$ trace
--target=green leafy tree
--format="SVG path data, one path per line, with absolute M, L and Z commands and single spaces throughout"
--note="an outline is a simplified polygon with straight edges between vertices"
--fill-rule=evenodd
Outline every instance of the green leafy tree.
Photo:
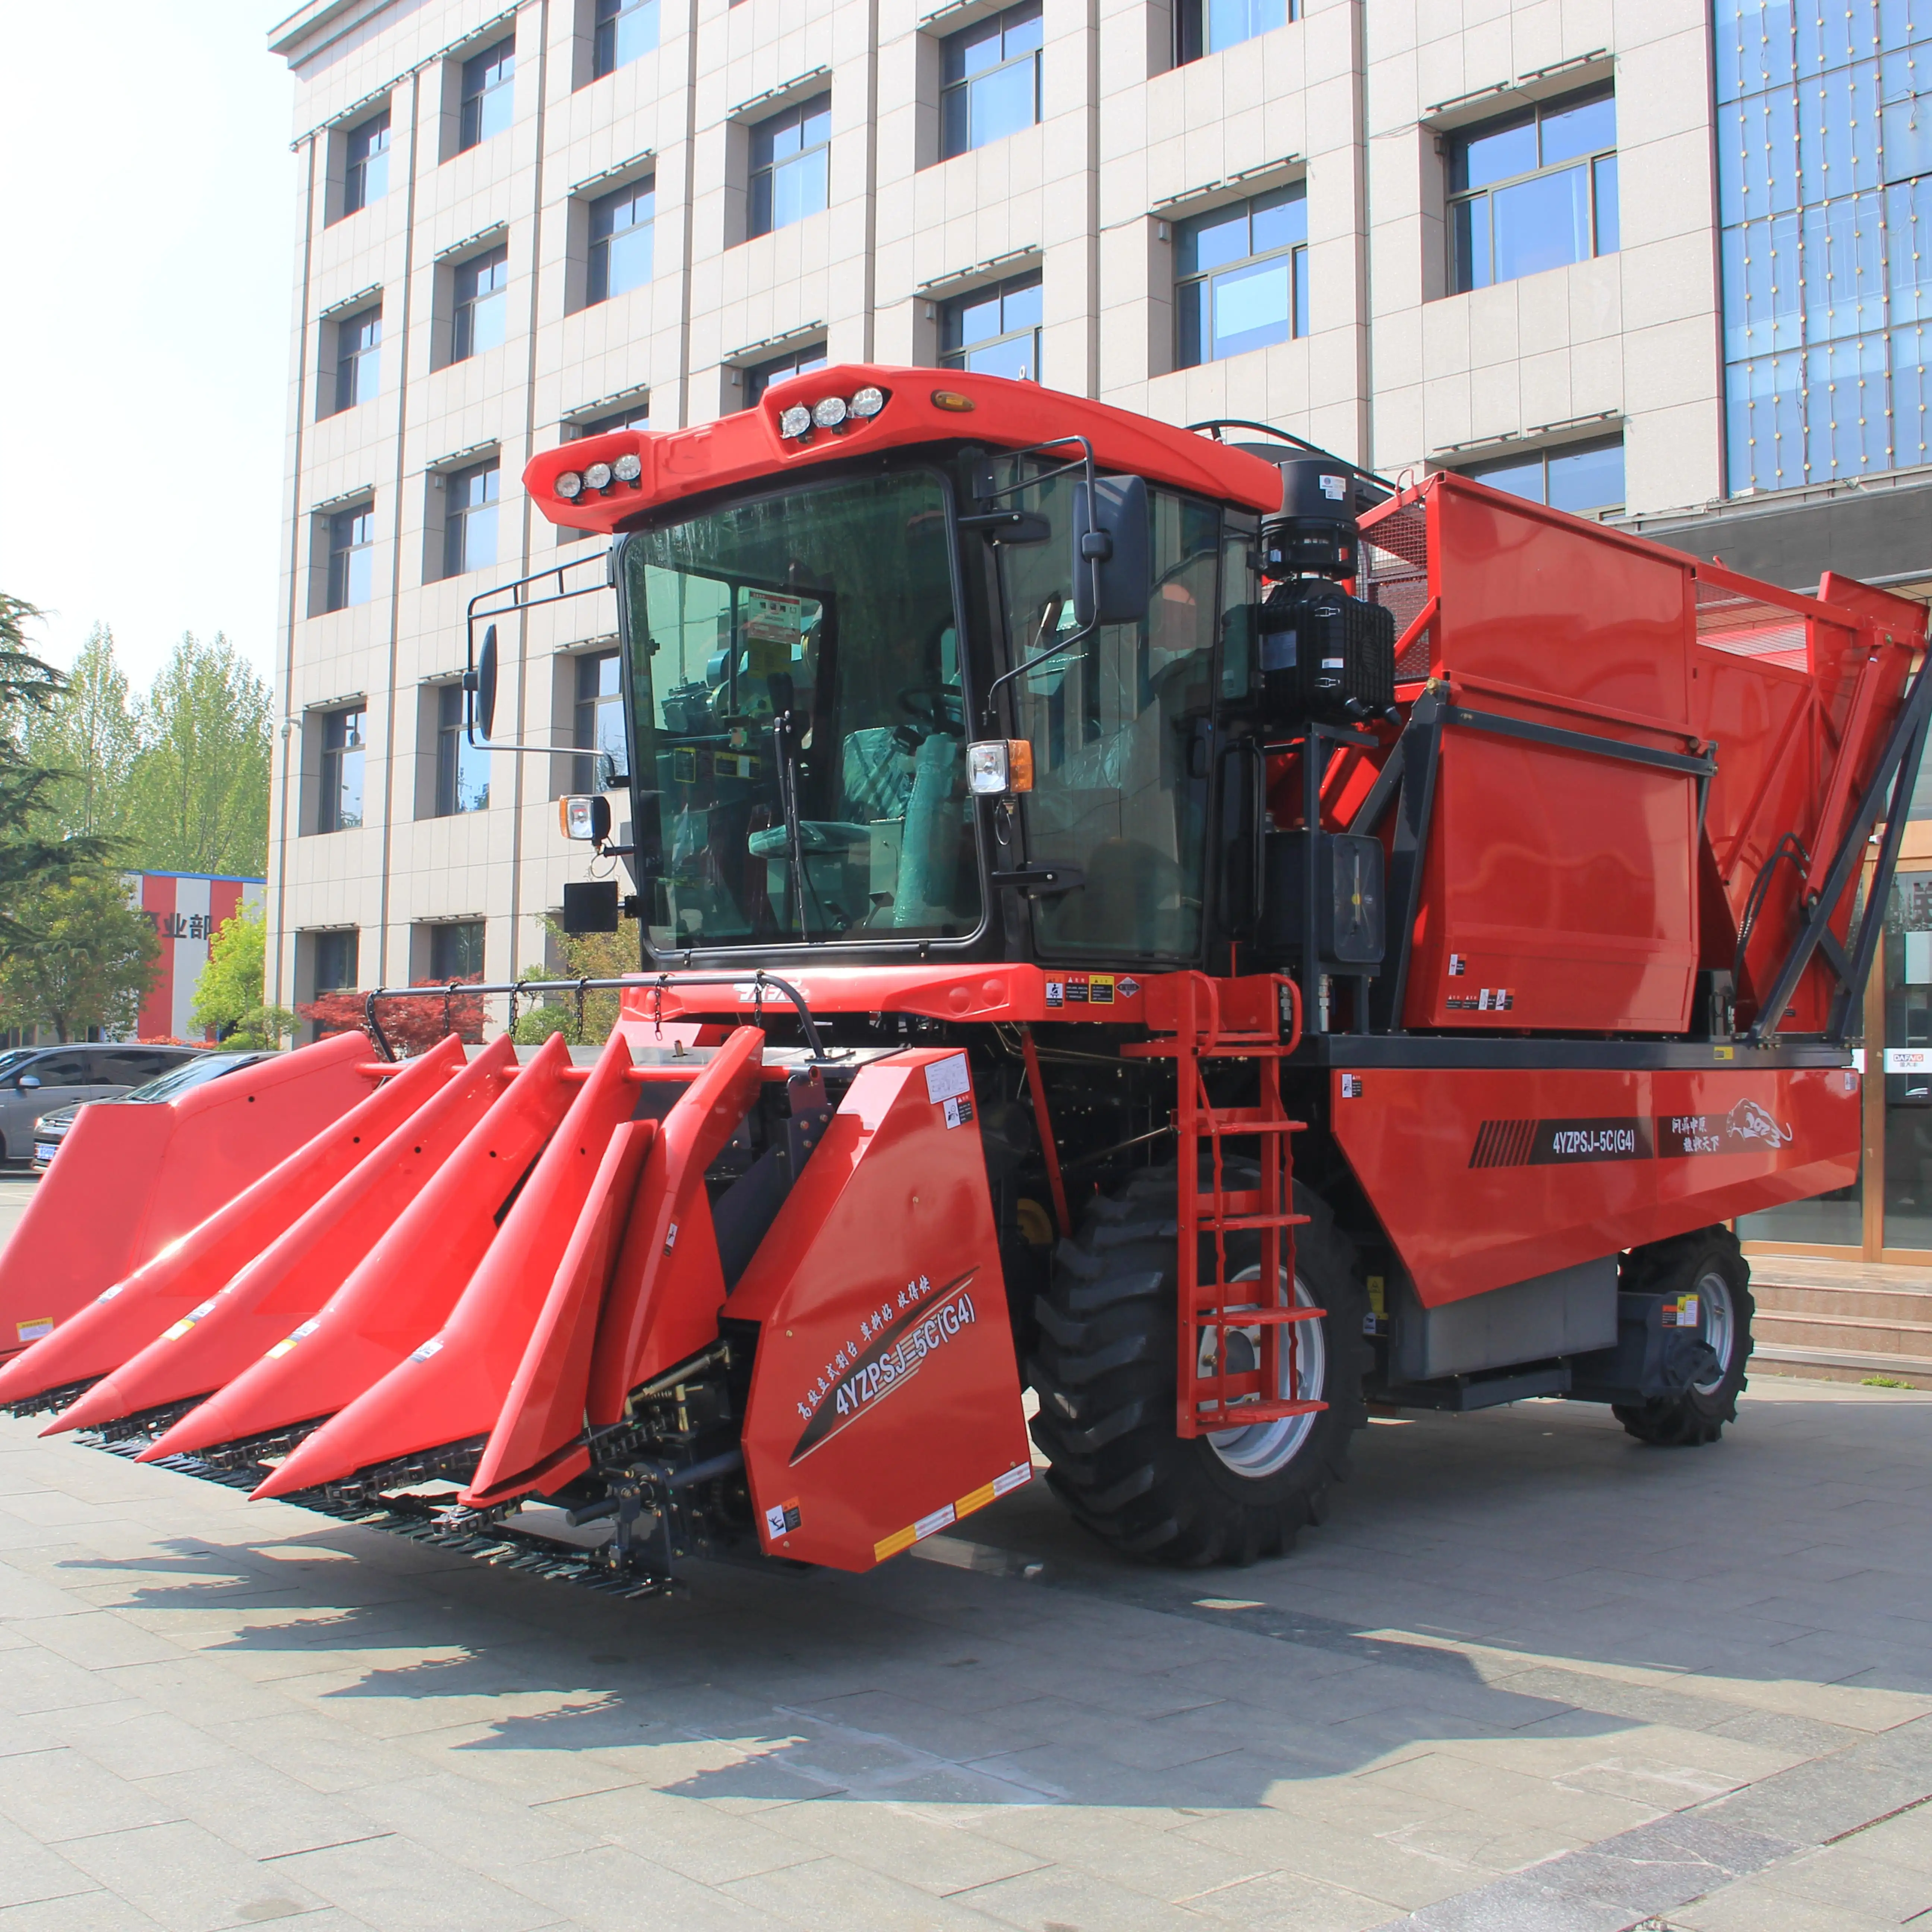
M 616 933 L 567 934 L 556 918 L 546 915 L 544 923 L 560 963 L 555 967 L 532 965 L 519 976 L 523 980 L 612 978 L 639 974 L 641 950 L 637 922 L 623 919 Z M 562 1031 L 568 1044 L 600 1044 L 608 1040 L 620 1016 L 620 994 L 614 990 L 587 991 L 583 998 L 580 1025 L 578 1000 L 574 994 L 537 996 L 544 1002 L 519 1013 L 512 1036 L 519 1044 L 539 1044 L 554 1032 Z
M 10 953 L 37 941 L 27 902 L 39 884 L 80 866 L 100 862 L 110 850 L 109 842 L 97 836 L 60 836 L 50 815 L 51 793 L 62 774 L 28 748 L 28 730 L 43 720 L 64 690 L 64 675 L 28 650 L 25 628 L 40 614 L 34 606 L 0 592 L 0 952 Z
M 85 644 L 58 695 L 26 720 L 25 743 L 29 755 L 58 774 L 46 789 L 46 807 L 63 836 L 118 837 L 128 830 L 129 780 L 140 750 L 140 710 L 116 658 L 112 631 L 98 624 Z
M 214 1028 L 223 1044 L 235 1048 L 270 1048 L 278 1047 L 296 1030 L 296 1015 L 290 1010 L 267 1004 L 266 999 L 266 923 L 265 908 L 244 908 L 222 923 L 210 944 L 208 961 L 196 982 L 190 1018 L 196 1027 Z
M 221 634 L 205 644 L 184 634 L 156 680 L 141 715 L 142 748 L 130 775 L 131 850 L 140 864 L 153 869 L 257 877 L 266 872 L 272 698 L 270 688 Z
M 110 866 L 70 867 L 38 878 L 26 894 L 21 916 L 34 935 L 32 943 L 11 948 L 0 962 L 0 1003 L 11 1026 L 50 1028 L 61 1042 L 86 1036 L 92 1028 L 115 1034 L 131 1031 L 158 970 L 160 946 L 151 923 L 129 904 L 124 880 Z

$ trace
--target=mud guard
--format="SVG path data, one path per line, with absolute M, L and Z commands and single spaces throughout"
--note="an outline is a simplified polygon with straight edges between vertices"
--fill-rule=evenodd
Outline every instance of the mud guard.
M 761 1324 L 742 1442 L 762 1548 L 768 1553 L 856 1570 L 867 1569 L 1028 1480 L 1031 1463 L 987 1178 L 964 1053 L 921 1048 L 875 1063 L 860 1072 L 729 1301 L 729 1316 Z

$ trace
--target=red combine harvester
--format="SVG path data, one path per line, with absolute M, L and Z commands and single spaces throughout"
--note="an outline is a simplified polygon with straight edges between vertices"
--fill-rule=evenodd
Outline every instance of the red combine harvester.
M 628 772 L 563 806 L 566 829 L 629 872 L 571 886 L 566 916 L 583 931 L 639 920 L 644 955 L 607 1046 L 388 1054 L 377 992 L 369 1026 L 158 1105 L 84 1112 L 0 1264 L 0 1402 L 175 1468 L 628 1592 L 662 1588 L 679 1555 L 730 1545 L 854 1570 L 874 1565 L 1030 1479 L 1024 1384 L 1052 1486 L 1084 1526 L 1124 1552 L 1190 1564 L 1271 1556 L 1322 1513 L 1369 1401 L 1462 1411 L 1540 1395 L 1604 1402 L 1646 1442 L 1705 1444 L 1733 1416 L 1751 1345 L 1748 1274 L 1727 1220 L 1853 1180 L 1861 1098 L 1846 1034 L 1872 957 L 1931 700 L 1921 607 L 1838 578 L 1801 596 L 1445 474 L 1400 490 L 1258 424 L 1175 427 L 1003 379 L 864 365 L 798 376 L 741 414 L 686 430 L 620 430 L 536 456 L 525 484 L 554 522 L 608 534 L 626 674 Z M 472 604 L 472 736 L 489 741 L 502 628 L 522 662 L 551 602 L 585 592 L 566 566 Z

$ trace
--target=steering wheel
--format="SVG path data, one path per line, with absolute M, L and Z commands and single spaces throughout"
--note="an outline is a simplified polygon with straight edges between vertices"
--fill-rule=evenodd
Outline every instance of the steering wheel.
M 941 730 L 956 736 L 963 732 L 963 702 L 961 693 L 942 687 L 908 686 L 896 692 L 896 701 L 920 728 L 922 738 Z

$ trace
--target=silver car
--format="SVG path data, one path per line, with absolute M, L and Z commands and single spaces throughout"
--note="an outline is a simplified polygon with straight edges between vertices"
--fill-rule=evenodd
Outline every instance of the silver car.
M 172 1100 L 192 1088 L 221 1078 L 272 1056 L 267 1051 L 225 1051 L 217 1048 L 201 1052 L 193 1059 L 173 1065 L 158 1078 L 100 1104 L 142 1104 Z M 35 1172 L 44 1172 L 59 1150 L 84 1103 L 77 1103 L 52 1110 L 40 1117 L 34 1136 L 33 1162 Z M 4 1079 L 4 1069 L 0 1067 L 0 1079 Z
M 104 1043 L 16 1049 L 0 1056 L 0 1156 L 10 1162 L 26 1162 L 32 1159 L 35 1124 L 42 1114 L 78 1102 L 117 1096 L 206 1051 L 190 1047 Z

